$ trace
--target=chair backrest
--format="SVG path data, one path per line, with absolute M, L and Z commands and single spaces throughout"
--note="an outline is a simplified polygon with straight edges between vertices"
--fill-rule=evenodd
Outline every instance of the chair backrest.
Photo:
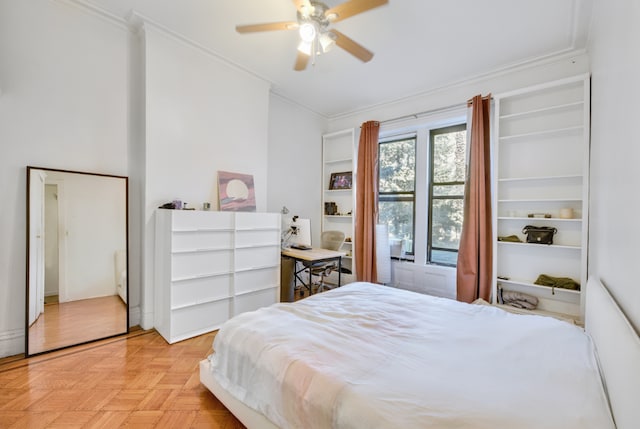
M 329 250 L 333 250 L 338 251 L 344 242 L 345 238 L 345 234 L 340 231 L 324 231 L 321 235 L 321 248 Z

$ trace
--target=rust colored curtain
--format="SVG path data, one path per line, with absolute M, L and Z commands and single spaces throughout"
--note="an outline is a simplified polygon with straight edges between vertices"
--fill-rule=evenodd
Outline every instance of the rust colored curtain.
M 378 150 L 379 122 L 369 121 L 362 124 L 358 150 L 356 183 L 355 238 L 356 277 L 358 281 L 377 282 L 375 230 L 378 217 L 378 195 L 377 191 L 378 169 Z
M 472 112 L 471 139 L 469 149 L 469 159 L 468 172 L 464 195 L 464 216 L 457 263 L 457 300 L 465 302 L 471 302 L 478 298 L 490 301 L 492 278 L 492 228 L 491 205 L 490 160 L 490 97 L 484 99 L 479 95 L 471 100 Z

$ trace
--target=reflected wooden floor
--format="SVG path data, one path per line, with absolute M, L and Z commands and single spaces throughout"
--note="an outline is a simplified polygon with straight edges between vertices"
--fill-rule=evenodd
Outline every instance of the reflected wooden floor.
M 156 331 L 139 331 L 123 337 L 119 337 L 30 358 L 10 361 L 0 360 L 0 428 L 107 428 L 122 427 L 145 428 L 213 428 L 240 429 L 245 427 L 199 382 L 198 362 L 210 354 L 215 333 L 211 333 L 170 345 Z
M 54 302 L 44 306 L 44 312 L 29 329 L 29 354 L 55 349 L 127 332 L 127 321 L 126 306 L 118 295 L 61 303 Z

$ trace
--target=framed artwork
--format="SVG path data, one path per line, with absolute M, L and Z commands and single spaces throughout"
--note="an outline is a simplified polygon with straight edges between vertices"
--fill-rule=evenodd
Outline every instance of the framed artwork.
M 350 171 L 348 172 L 340 172 L 332 173 L 330 179 L 329 189 L 331 190 L 352 189 L 352 172 Z
M 218 185 L 219 205 L 220 211 L 235 211 L 256 212 L 255 192 L 253 175 L 230 172 L 222 171 L 218 171 Z

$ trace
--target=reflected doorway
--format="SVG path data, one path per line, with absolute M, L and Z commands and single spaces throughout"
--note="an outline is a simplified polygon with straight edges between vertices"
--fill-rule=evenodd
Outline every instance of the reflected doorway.
M 101 339 L 128 332 L 128 274 L 127 270 L 128 226 L 128 178 L 121 176 L 31 167 L 27 167 L 27 256 L 27 280 L 26 355 L 28 356 Z

